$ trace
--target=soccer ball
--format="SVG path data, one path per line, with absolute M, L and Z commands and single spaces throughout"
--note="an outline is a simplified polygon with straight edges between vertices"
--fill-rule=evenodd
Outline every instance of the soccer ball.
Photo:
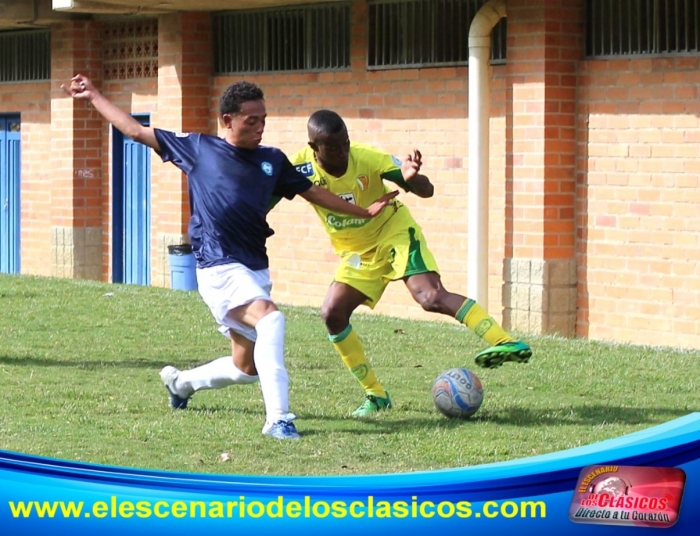
M 463 368 L 452 368 L 441 373 L 434 382 L 432 388 L 432 396 L 435 406 L 439 412 L 450 418 L 468 418 L 478 410 L 483 400 L 483 389 L 480 379 L 472 372 Z

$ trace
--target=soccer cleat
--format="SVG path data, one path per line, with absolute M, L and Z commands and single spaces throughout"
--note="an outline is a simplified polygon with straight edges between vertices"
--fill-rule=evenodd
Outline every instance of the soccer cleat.
M 532 355 L 532 350 L 528 345 L 520 341 L 509 341 L 486 349 L 477 354 L 475 361 L 478 366 L 493 369 L 498 368 L 506 362 L 527 363 Z
M 386 391 L 386 399 L 369 393 L 365 395 L 365 399 L 361 405 L 351 414 L 354 417 L 368 417 L 382 410 L 390 409 L 392 405 L 389 393 Z
M 174 367 L 170 366 L 165 366 L 160 372 L 160 377 L 169 394 L 170 400 L 169 402 L 172 409 L 186 409 L 191 395 L 184 397 L 179 395 L 175 387 L 176 382 L 179 375 L 180 371 Z
M 263 435 L 268 435 L 276 439 L 290 439 L 295 440 L 301 438 L 295 426 L 292 421 L 297 418 L 294 414 L 288 413 L 283 420 L 281 419 L 273 423 L 266 423 L 262 431 Z

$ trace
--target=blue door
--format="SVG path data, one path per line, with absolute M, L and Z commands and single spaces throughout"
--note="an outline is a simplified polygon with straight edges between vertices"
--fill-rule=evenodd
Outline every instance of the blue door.
M 0 273 L 19 273 L 20 269 L 20 130 L 20 115 L 0 115 Z
M 149 285 L 151 265 L 150 258 L 150 225 L 151 221 L 150 208 L 151 203 L 150 148 L 127 137 L 113 127 L 113 278 L 113 282 L 142 285 Z M 149 116 L 135 116 L 143 125 L 149 126 Z

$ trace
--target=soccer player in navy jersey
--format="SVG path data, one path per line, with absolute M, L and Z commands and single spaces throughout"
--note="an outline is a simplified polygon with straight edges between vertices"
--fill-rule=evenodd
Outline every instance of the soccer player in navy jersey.
M 397 192 L 385 195 L 366 208 L 356 206 L 313 184 L 293 167 L 284 153 L 277 148 L 260 146 L 267 116 L 262 89 L 249 82 L 236 82 L 225 90 L 220 101 L 220 118 L 226 129 L 224 138 L 198 133 L 180 134 L 144 126 L 101 94 L 86 76 L 78 74 L 72 78 L 69 86 L 61 86 L 65 93 L 74 98 L 88 101 L 110 123 L 125 135 L 154 149 L 165 162 L 171 162 L 187 174 L 190 202 L 189 235 L 197 262 L 197 275 L 199 292 L 220 326 L 220 331 L 253 349 L 253 361 L 236 362 L 236 356 L 225 356 L 188 371 L 180 371 L 170 366 L 162 368 L 160 376 L 169 393 L 171 407 L 184 410 L 196 390 L 260 381 L 266 412 L 266 421 L 261 432 L 278 439 L 299 439 L 294 422 L 295 415 L 289 412 L 288 377 L 284 362 L 285 319 L 270 297 L 271 286 L 265 242 L 273 232 L 265 219 L 273 198 L 299 195 L 314 204 L 358 218 L 372 218 L 380 214 Z

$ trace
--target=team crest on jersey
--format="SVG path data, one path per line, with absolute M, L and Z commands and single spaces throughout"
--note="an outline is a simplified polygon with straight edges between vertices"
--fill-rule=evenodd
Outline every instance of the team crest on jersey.
M 261 168 L 268 176 L 272 176 L 273 170 L 273 165 L 268 162 L 264 162 L 261 164 Z
M 353 193 L 342 193 L 337 195 L 339 196 L 339 197 L 350 203 L 355 204 L 356 204 L 355 197 Z
M 400 159 L 397 157 L 392 155 L 391 157 L 394 164 L 400 167 L 402 163 Z
M 369 184 L 369 180 L 367 176 L 365 175 L 359 175 L 356 179 L 356 181 L 361 191 L 365 191 L 367 188 Z
M 295 166 L 296 170 L 303 175 L 308 178 L 308 177 L 312 177 L 314 175 L 314 171 L 313 166 L 311 162 L 304 162 L 306 163 L 299 164 Z

